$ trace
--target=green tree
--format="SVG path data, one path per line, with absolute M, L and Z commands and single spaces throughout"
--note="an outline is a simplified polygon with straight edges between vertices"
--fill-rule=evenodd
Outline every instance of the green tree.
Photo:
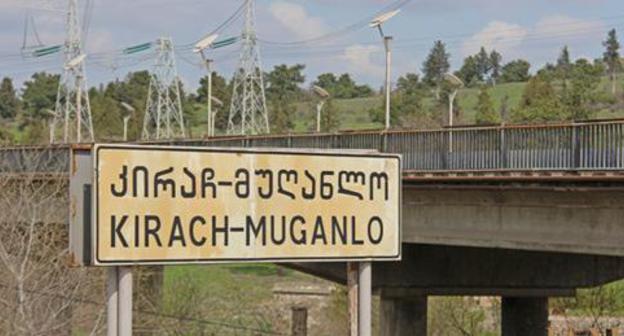
M 493 84 L 496 85 L 501 75 L 502 67 L 501 63 L 502 61 L 502 55 L 498 52 L 496 50 L 492 50 L 490 54 L 489 59 L 491 70 L 491 79 Z
M 44 119 L 48 117 L 47 110 L 54 110 L 56 101 L 57 92 L 59 81 L 59 76 L 40 72 L 33 75 L 30 80 L 26 81 L 24 84 L 24 89 L 22 94 L 23 110 L 25 116 L 29 118 L 40 119 Z
M 579 59 L 571 68 L 569 78 L 570 83 L 562 93 L 562 101 L 566 108 L 568 114 L 568 118 L 573 120 L 590 119 L 597 110 L 595 103 L 599 100 L 600 90 L 599 92 L 600 76 L 604 71 L 603 65 L 593 65 L 584 59 Z
M 570 73 L 572 65 L 570 58 L 569 50 L 567 46 L 564 46 L 562 49 L 560 54 L 557 60 L 557 64 L 556 66 L 559 77 L 565 81 L 570 78 Z
M 102 88 L 93 88 L 89 90 L 89 95 L 93 122 L 95 137 L 96 135 L 97 140 L 120 140 L 123 135 L 123 110 L 119 102 L 115 100 L 112 96 L 106 94 L 106 89 Z
M 21 103 L 18 97 L 12 81 L 9 77 L 4 77 L 0 83 L 0 118 L 13 118 L 17 115 L 20 108 Z
M 223 103 L 223 106 L 219 106 L 213 102 L 212 106 L 213 112 L 217 112 L 215 119 L 215 128 L 223 130 L 227 129 L 228 116 L 231 100 L 232 90 L 231 83 L 228 84 L 227 79 L 216 72 L 213 72 L 212 77 L 212 96 L 218 99 Z M 207 120 L 207 86 L 208 82 L 206 77 L 204 75 L 199 82 L 200 86 L 197 90 L 195 97 L 195 102 L 201 106 L 200 113 L 203 117 L 202 120 Z
M 335 88 L 337 84 L 337 79 L 334 73 L 324 73 L 319 75 L 313 84 L 321 87 L 329 92 L 333 94 L 335 94 Z
M 476 110 L 475 119 L 476 124 L 495 124 L 501 122 L 501 117 L 496 111 L 486 85 L 482 85 L 478 96 L 477 103 L 475 109 Z
M 337 77 L 332 73 L 325 73 L 318 76 L 316 80 L 313 84 L 321 87 L 329 92 L 333 98 L 342 99 L 346 99 L 368 97 L 373 94 L 373 90 L 368 85 L 358 85 L 347 72 Z
M 18 117 L 20 136 L 17 140 L 23 144 L 45 143 L 48 139 L 48 122 L 51 117 L 49 111 L 53 111 L 55 107 L 58 85 L 60 76 L 49 74 L 43 72 L 33 74 L 30 80 L 25 82 L 22 94 L 22 99 L 23 107 Z
M 408 73 L 399 78 L 397 82 L 397 90 L 407 94 L 415 94 L 420 91 L 424 90 L 423 84 L 420 80 L 419 75 L 412 73 Z
M 530 123 L 540 123 L 565 119 L 564 109 L 551 83 L 545 77 L 537 75 L 531 78 L 526 85 L 518 107 L 513 112 L 512 118 L 515 122 Z
M 616 81 L 617 73 L 622 69 L 622 65 L 619 52 L 620 46 L 615 29 L 611 29 L 608 33 L 607 39 L 603 43 L 604 48 L 605 46 L 605 51 L 603 55 L 603 59 L 608 68 L 609 73 L 611 78 L 612 86 L 612 92 L 615 96 L 616 92 Z
M 501 78 L 501 82 L 507 83 L 518 82 L 525 82 L 529 80 L 530 76 L 529 72 L 531 65 L 525 60 L 519 59 L 510 62 L 503 66 L 502 71 Z
M 481 81 L 479 74 L 479 66 L 477 60 L 474 56 L 469 56 L 465 58 L 462 66 L 459 71 L 454 74 L 463 81 L 465 85 L 469 87 L 473 86 Z
M 439 40 L 434 43 L 434 44 L 428 56 L 423 64 L 424 82 L 429 85 L 437 87 L 436 93 L 439 97 L 439 87 L 443 79 L 444 74 L 448 73 L 450 66 L 449 60 L 450 56 L 447 52 L 445 44 Z
M 132 72 L 127 74 L 123 81 L 116 81 L 108 83 L 104 91 L 104 96 L 112 98 L 111 103 L 114 101 L 114 105 L 119 105 L 123 102 L 132 106 L 135 110 L 135 114 L 131 116 L 128 133 L 129 139 L 140 139 L 142 131 L 150 80 L 150 75 L 148 71 Z
M 491 69 L 491 64 L 489 55 L 485 49 L 484 47 L 481 47 L 479 52 L 475 55 L 475 59 L 477 64 L 478 73 L 478 77 L 480 81 L 484 81 L 488 76 Z
M 394 126 L 402 126 L 416 128 L 422 128 L 431 125 L 427 112 L 425 108 L 423 102 L 427 94 L 427 85 L 420 81 L 418 74 L 408 73 L 398 79 L 397 84 L 397 88 L 392 93 L 391 101 L 392 101 L 390 114 L 391 116 L 391 124 Z M 374 107 L 369 110 L 369 114 L 373 122 L 381 123 L 385 123 L 385 111 L 383 103 L 378 104 L 380 105 Z
M 293 117 L 296 107 L 294 103 L 303 94 L 300 85 L 304 83 L 305 77 L 302 72 L 306 67 L 300 63 L 293 66 L 289 66 L 282 64 L 275 67 L 266 77 L 267 86 L 266 91 L 267 99 L 271 108 L 270 119 L 271 117 L 271 130 L 278 133 L 288 131 L 292 129 L 294 125 Z

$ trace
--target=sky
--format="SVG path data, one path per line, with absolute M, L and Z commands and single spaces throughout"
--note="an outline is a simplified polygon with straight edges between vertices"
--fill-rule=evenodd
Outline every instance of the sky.
M 503 63 L 520 57 L 531 62 L 534 70 L 547 62 L 554 62 L 562 46 L 567 45 L 573 58 L 598 58 L 603 50 L 601 43 L 610 28 L 617 29 L 624 44 L 624 0 L 411 0 L 403 5 L 399 14 L 384 25 L 385 34 L 393 36 L 393 81 L 406 72 L 420 73 L 424 59 L 436 39 L 446 43 L 454 70 L 458 69 L 465 57 L 476 53 L 482 45 L 488 50 L 496 49 L 503 54 Z M 356 80 L 377 88 L 382 86 L 385 60 L 383 45 L 379 34 L 365 23 L 398 0 L 256 0 L 256 26 L 262 63 L 265 72 L 278 64 L 305 64 L 308 85 L 320 72 L 351 73 Z M 161 36 L 170 37 L 177 47 L 176 58 L 179 73 L 186 87 L 195 88 L 200 77 L 204 75 L 199 56 L 192 53 L 189 46 L 216 28 L 238 9 L 244 0 L 92 0 L 93 8 L 89 22 L 86 44 L 88 81 L 93 85 L 123 77 L 130 71 L 150 69 L 155 57 L 149 52 L 119 59 L 119 49 L 155 40 Z M 0 76 L 11 76 L 19 83 L 36 71 L 61 72 L 62 61 L 59 55 L 36 59 L 24 59 L 18 55 L 23 44 L 25 20 L 27 14 L 32 17 L 44 45 L 62 44 L 64 37 L 64 8 L 69 0 L 0 0 Z M 237 65 L 239 44 L 209 52 L 216 70 L 229 78 Z M 243 25 L 241 18 L 219 33 L 222 38 L 239 35 Z M 34 34 L 28 33 L 29 46 L 34 44 Z

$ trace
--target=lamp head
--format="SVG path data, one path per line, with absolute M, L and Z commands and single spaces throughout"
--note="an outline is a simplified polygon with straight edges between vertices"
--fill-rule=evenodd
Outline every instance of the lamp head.
M 216 34 L 212 34 L 205 37 L 195 44 L 193 52 L 198 53 L 210 47 L 215 41 L 218 37 L 220 35 Z
M 313 88 L 312 88 L 315 94 L 324 99 L 326 99 L 330 97 L 330 93 L 321 87 L 316 85 L 314 85 Z
M 382 14 L 378 16 L 371 21 L 369 25 L 372 29 L 378 27 L 396 15 L 400 12 L 400 9 L 398 9 L 393 11 Z

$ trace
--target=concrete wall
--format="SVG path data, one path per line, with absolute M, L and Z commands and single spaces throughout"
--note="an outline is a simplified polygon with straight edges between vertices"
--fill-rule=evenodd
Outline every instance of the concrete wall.
M 488 187 L 474 186 L 436 188 L 432 186 L 405 186 L 403 196 L 403 240 L 407 243 L 414 243 L 515 249 L 537 251 L 564 252 L 599 255 L 624 256 L 624 194 L 623 189 L 570 187 L 535 188 L 529 189 L 525 186 Z

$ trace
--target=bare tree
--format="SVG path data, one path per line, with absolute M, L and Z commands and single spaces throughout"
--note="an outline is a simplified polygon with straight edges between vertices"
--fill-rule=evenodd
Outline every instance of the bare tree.
M 50 159 L 45 151 L 40 152 L 25 150 L 18 154 L 22 161 L 14 160 L 24 170 L 14 174 L 3 168 L 0 174 L 0 257 L 0 313 L 3 318 L 0 325 L 3 334 L 20 335 L 54 335 L 71 333 L 73 318 L 72 308 L 76 306 L 79 299 L 81 285 L 86 281 L 86 271 L 82 269 L 69 269 L 66 265 L 68 242 L 68 198 L 67 179 L 55 174 L 38 174 L 33 171 L 38 168 L 29 165 L 37 165 Z

